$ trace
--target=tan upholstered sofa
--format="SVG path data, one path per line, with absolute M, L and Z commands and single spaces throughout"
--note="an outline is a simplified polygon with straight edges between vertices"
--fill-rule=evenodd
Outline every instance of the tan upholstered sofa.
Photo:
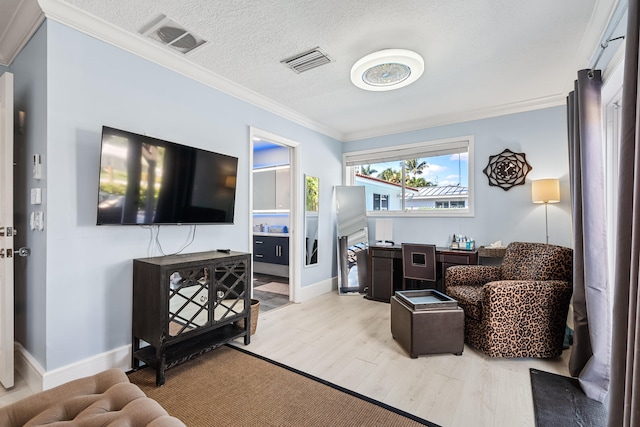
M 459 306 L 463 308 L 465 316 L 465 342 L 492 357 L 526 357 L 547 358 L 556 357 L 562 353 L 567 317 L 572 291 L 572 249 L 560 246 L 538 243 L 513 242 L 507 246 L 502 264 L 498 266 L 458 266 L 447 268 L 445 275 L 445 293 L 459 302 Z
M 184 423 L 168 414 L 156 401 L 149 398 L 135 385 L 129 382 L 127 375 L 119 369 L 110 369 L 89 377 L 78 379 L 48 390 L 33 395 L 7 406 L 0 408 L 0 426 L 5 427 L 58 425 L 81 426 L 116 426 L 185 427 Z

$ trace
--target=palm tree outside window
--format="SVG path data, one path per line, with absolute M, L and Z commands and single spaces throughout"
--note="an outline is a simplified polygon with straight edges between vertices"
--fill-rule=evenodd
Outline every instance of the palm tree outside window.
M 471 216 L 473 212 L 473 172 L 473 136 L 434 141 L 348 153 L 344 153 L 346 185 L 360 185 L 365 187 L 367 206 L 367 211 L 392 214 L 427 216 L 436 215 Z

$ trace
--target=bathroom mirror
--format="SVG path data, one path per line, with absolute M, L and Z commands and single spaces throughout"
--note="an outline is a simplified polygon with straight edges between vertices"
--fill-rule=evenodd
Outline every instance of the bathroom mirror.
M 305 214 L 304 219 L 305 241 L 305 266 L 314 265 L 318 263 L 318 236 L 319 202 L 319 178 L 307 175 L 305 175 Z

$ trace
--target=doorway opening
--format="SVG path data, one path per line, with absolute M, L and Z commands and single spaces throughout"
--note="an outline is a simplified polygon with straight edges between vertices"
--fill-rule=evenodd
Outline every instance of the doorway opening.
M 252 128 L 250 145 L 251 153 L 251 207 L 250 230 L 253 259 L 252 296 L 260 301 L 260 311 L 263 312 L 280 307 L 295 301 L 297 267 L 295 231 L 297 227 L 297 199 L 298 187 L 296 178 L 298 174 L 297 159 L 298 144 L 272 134 Z

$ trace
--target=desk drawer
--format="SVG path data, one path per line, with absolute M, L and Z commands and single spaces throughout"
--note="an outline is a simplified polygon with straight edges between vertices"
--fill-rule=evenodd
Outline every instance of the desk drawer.
M 371 257 L 382 258 L 394 258 L 401 259 L 402 257 L 402 252 L 401 250 L 393 249 L 385 249 L 373 248 L 369 248 L 370 253 Z
M 442 254 L 440 260 L 441 262 L 450 264 L 465 265 L 471 264 L 471 256 L 464 254 L 456 255 L 458 254 Z

